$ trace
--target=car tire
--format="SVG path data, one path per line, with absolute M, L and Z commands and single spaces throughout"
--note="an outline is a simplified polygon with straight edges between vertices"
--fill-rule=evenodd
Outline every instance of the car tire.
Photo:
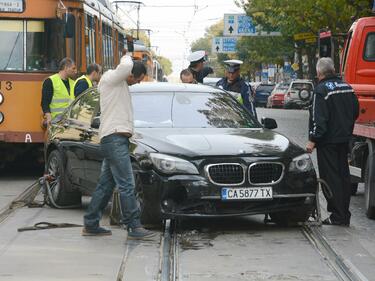
M 303 101 L 305 102 L 310 100 L 312 94 L 311 91 L 309 91 L 305 89 L 301 89 L 298 93 L 298 97 Z
M 146 226 L 151 226 L 155 227 L 160 226 L 162 222 L 161 217 L 161 212 L 160 201 L 155 198 L 150 192 L 145 191 L 144 186 L 142 182 L 141 177 L 139 173 L 140 169 L 137 164 L 133 164 L 134 177 L 135 183 L 135 191 L 136 197 L 139 203 L 140 209 L 140 219 L 142 224 Z
M 357 194 L 358 188 L 358 183 L 351 183 L 351 195 L 354 196 Z
M 375 188 L 373 184 L 374 182 L 374 177 L 375 177 L 373 169 L 374 169 L 373 165 L 374 164 L 370 162 L 372 159 L 372 157 L 368 157 L 367 161 L 367 165 L 366 165 L 364 178 L 365 188 L 365 204 L 366 216 L 370 219 L 375 219 Z M 372 167 L 372 172 L 371 170 Z
M 297 225 L 297 223 L 301 222 L 305 222 L 310 217 L 312 212 L 312 208 L 309 208 L 306 207 L 302 208 L 298 208 L 294 210 L 282 211 L 274 213 L 270 213 L 271 221 L 275 223 L 279 226 L 285 227 L 289 226 L 293 226 Z
M 82 194 L 77 190 L 71 191 L 70 184 L 64 168 L 64 164 L 63 159 L 61 154 L 58 150 L 54 150 L 48 155 L 47 166 L 47 173 L 53 176 L 54 180 L 50 182 L 50 187 L 53 200 L 57 205 L 62 206 L 71 206 L 80 207 L 82 200 Z M 50 201 L 52 200 L 47 199 L 47 204 L 52 207 L 57 207 Z

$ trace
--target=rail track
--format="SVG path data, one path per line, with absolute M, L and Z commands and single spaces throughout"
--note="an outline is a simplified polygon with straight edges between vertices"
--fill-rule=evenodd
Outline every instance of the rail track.
M 311 245 L 321 257 L 329 268 L 339 281 L 369 281 L 352 263 L 339 255 L 333 248 L 323 233 L 320 226 L 306 224 L 300 227 L 302 233 Z M 175 222 L 167 220 L 165 224 L 164 233 L 163 231 L 160 252 L 160 269 L 157 281 L 182 281 L 179 276 L 179 240 L 183 234 L 178 234 L 178 229 Z
M 39 180 L 38 180 L 29 186 L 4 208 L 0 210 L 0 223 L 1 223 L 13 213 L 18 209 L 27 206 L 31 204 L 33 204 L 35 198 L 39 192 L 40 192 L 41 188 Z

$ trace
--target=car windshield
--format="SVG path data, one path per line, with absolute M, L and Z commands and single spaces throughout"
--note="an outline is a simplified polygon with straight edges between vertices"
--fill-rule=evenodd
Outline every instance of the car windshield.
M 306 89 L 310 91 L 312 90 L 312 85 L 309 83 L 293 83 L 292 85 L 292 89 L 300 90 L 302 89 Z
M 256 90 L 258 92 L 271 92 L 274 88 L 276 86 L 272 85 L 261 85 L 257 87 Z
M 259 123 L 233 98 L 229 94 L 222 92 L 179 92 L 175 93 L 171 92 L 161 93 L 133 93 L 132 98 L 134 113 L 134 121 L 135 127 L 142 128 L 161 128 L 163 127 L 174 128 L 256 128 L 260 127 Z

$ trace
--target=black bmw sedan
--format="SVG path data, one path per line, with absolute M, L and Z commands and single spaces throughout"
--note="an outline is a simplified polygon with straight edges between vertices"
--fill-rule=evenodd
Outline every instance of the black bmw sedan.
M 255 119 L 227 92 L 204 85 L 157 83 L 143 83 L 130 87 L 134 111 L 134 123 L 136 132 L 131 139 L 131 156 L 136 185 L 136 193 L 141 209 L 141 219 L 144 224 L 159 224 L 163 218 L 237 216 L 257 214 L 269 214 L 274 223 L 283 224 L 304 221 L 309 217 L 314 206 L 317 181 L 312 162 L 308 154 L 301 148 L 282 135 L 271 130 L 277 127 L 275 120 L 264 118 L 261 124 Z M 94 87 L 88 90 L 72 103 L 65 112 L 54 120 L 48 131 L 48 140 L 45 148 L 46 172 L 53 176 L 54 180 L 51 185 L 53 198 L 60 205 L 68 205 L 80 203 L 82 194 L 91 194 L 95 188 L 100 172 L 102 158 L 99 149 L 99 141 L 98 131 L 100 120 L 99 95 Z

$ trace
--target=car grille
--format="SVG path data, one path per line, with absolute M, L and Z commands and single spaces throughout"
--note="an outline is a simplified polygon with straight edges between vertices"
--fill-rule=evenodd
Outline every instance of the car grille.
M 282 179 L 284 167 L 282 163 L 270 163 L 266 162 L 268 163 L 254 163 L 250 165 L 249 170 L 249 182 L 252 184 L 274 184 L 278 182 Z
M 223 164 L 216 164 L 208 165 L 207 168 L 208 176 L 211 182 L 215 184 L 222 185 L 239 185 L 243 183 L 244 183 L 245 178 L 245 174 L 244 169 L 242 165 L 237 163 L 227 163 Z

